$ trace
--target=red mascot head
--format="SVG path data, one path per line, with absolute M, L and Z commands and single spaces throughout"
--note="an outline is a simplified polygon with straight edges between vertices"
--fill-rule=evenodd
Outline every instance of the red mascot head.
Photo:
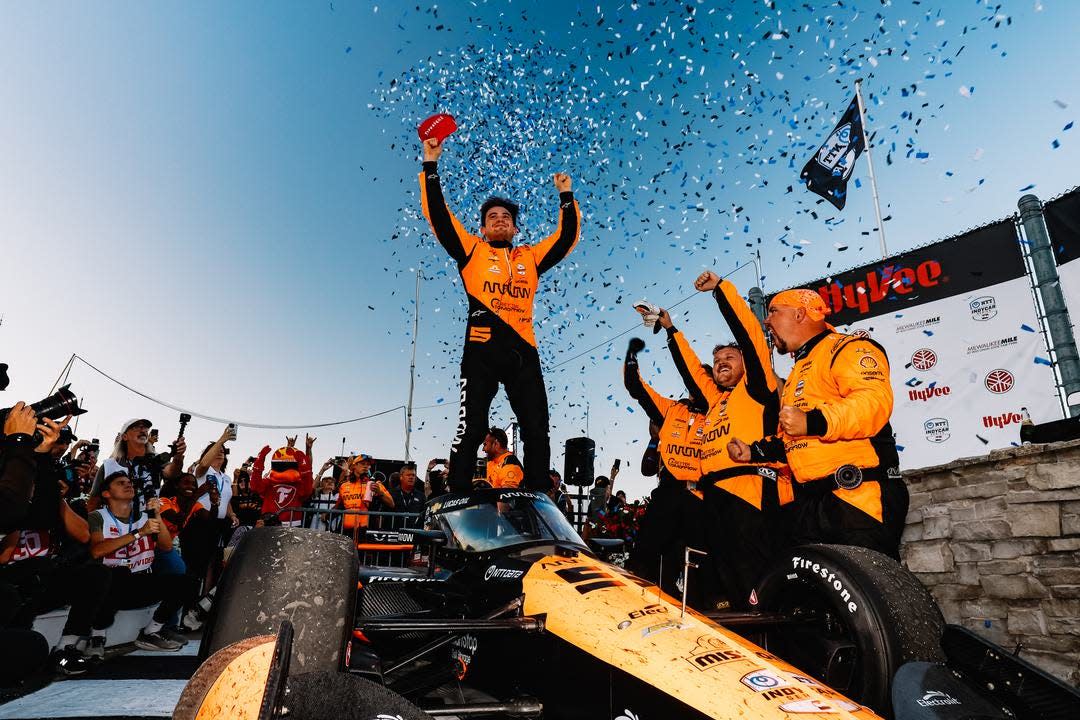
M 275 452 L 271 459 L 271 470 L 269 476 L 270 481 L 275 484 L 285 484 L 298 485 L 300 481 L 299 461 L 301 453 L 296 448 L 288 447 L 282 447 Z

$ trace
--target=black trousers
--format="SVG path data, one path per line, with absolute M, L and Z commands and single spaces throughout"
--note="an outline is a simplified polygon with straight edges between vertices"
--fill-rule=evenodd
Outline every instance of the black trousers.
M 759 579 L 771 566 L 777 553 L 787 544 L 780 513 L 776 482 L 762 478 L 762 506 L 760 510 L 745 500 L 718 487 L 708 475 L 699 483 L 704 495 L 705 539 L 709 554 L 709 562 L 715 574 L 715 578 L 726 593 L 733 609 L 744 610 L 751 608 L 750 596 Z
M 90 636 L 92 620 L 106 599 L 111 579 L 108 569 L 99 564 L 67 565 L 48 558 L 31 558 L 0 567 L 0 583 L 14 590 L 14 595 L 9 596 L 13 602 L 7 622 L 8 627 L 30 629 L 37 615 L 68 605 L 70 609 L 63 631 L 64 635 Z
M 551 486 L 548 472 L 550 463 L 549 414 L 539 355 L 536 349 L 519 338 L 507 340 L 495 332 L 487 342 L 466 342 L 461 365 L 459 423 L 449 456 L 449 488 L 451 492 L 465 492 L 471 489 L 477 451 L 488 431 L 490 406 L 500 383 L 504 386 L 508 400 L 518 422 L 524 447 L 524 476 L 523 485 L 526 489 L 546 491 Z
M 688 490 L 685 482 L 677 480 L 661 468 L 659 484 L 652 492 L 631 551 L 628 568 L 638 576 L 656 583 L 666 592 L 677 597 L 682 594 L 677 582 L 684 569 L 686 546 L 704 550 L 703 517 L 703 503 Z M 714 584 L 708 581 L 708 574 L 691 571 L 689 600 L 692 605 L 710 595 Z M 700 565 L 697 558 L 691 558 L 692 563 Z
M 111 584 L 105 601 L 93 618 L 93 629 L 106 629 L 112 625 L 117 611 L 146 607 L 160 603 L 152 616 L 155 622 L 166 624 L 177 610 L 186 605 L 190 606 L 194 602 L 195 588 L 192 579 L 185 575 L 170 575 L 144 571 L 133 574 L 127 567 L 105 567 L 111 577 Z
M 785 508 L 785 518 L 791 529 L 791 544 L 829 543 L 859 546 L 878 551 L 900 561 L 899 548 L 909 504 L 908 490 L 902 478 L 880 479 L 883 522 L 879 521 L 862 510 L 840 499 L 831 491 L 837 488 L 832 478 L 795 485 L 796 501 Z

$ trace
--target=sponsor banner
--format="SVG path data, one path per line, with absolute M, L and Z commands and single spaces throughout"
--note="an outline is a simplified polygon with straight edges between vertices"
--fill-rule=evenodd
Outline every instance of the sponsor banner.
M 843 331 L 867 330 L 888 352 L 894 396 L 892 424 L 898 442 L 902 469 L 942 464 L 961 457 L 984 455 L 991 450 L 1018 443 L 1023 407 L 1037 423 L 1061 418 L 1061 412 L 1050 367 L 1035 360 L 1047 357 L 1026 276 L 915 307 L 911 312 L 900 312 L 852 324 Z M 936 317 L 938 322 L 916 331 L 904 330 L 905 326 Z
M 817 291 L 831 309 L 830 322 L 839 327 L 890 313 L 909 312 L 915 307 L 962 294 L 977 305 L 978 313 L 990 321 L 996 307 L 981 305 L 992 300 L 976 290 L 1024 276 L 1025 271 L 1012 220 L 1003 220 L 952 239 L 943 241 L 802 286 Z M 909 333 L 932 327 L 942 319 L 937 313 L 910 317 L 903 332 Z

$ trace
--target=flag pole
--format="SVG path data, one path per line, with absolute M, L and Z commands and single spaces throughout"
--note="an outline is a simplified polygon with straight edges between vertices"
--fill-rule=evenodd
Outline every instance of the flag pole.
M 862 77 L 855 80 L 855 92 L 864 138 L 864 148 L 866 153 L 878 229 L 881 253 L 884 260 L 888 255 L 880 206 L 877 186 L 872 159 L 869 137 L 867 130 L 865 111 L 861 93 Z

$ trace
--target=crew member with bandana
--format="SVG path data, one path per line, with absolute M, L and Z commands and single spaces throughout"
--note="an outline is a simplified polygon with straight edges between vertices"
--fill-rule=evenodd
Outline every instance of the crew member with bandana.
M 516 203 L 492 196 L 481 207 L 480 237 L 470 234 L 446 206 L 436 164 L 444 148 L 436 138 L 429 138 L 423 145 L 424 164 L 420 177 L 422 208 L 438 241 L 457 264 L 468 300 L 466 341 L 461 364 L 459 425 L 450 450 L 448 482 L 451 492 L 466 492 L 471 486 L 476 451 L 487 433 L 489 408 L 501 382 L 519 424 L 525 452 L 524 485 L 529 490 L 547 490 L 550 455 L 548 405 L 533 326 L 533 305 L 539 277 L 569 254 L 580 238 L 580 213 L 571 189 L 571 177 L 559 172 L 553 178 L 559 194 L 560 218 L 555 232 L 535 245 L 513 245 L 519 210 Z
M 813 290 L 799 289 L 780 292 L 771 300 L 765 324 L 778 351 L 793 354 L 795 363 L 783 388 L 777 434 L 747 444 L 736 436 L 729 445 L 729 455 L 738 462 L 787 461 L 796 479 L 795 503 L 789 508 L 793 543 L 836 543 L 869 547 L 899 560 L 899 545 L 908 507 L 908 492 L 899 472 L 897 449 L 889 421 L 893 405 L 889 365 L 884 348 L 866 336 L 840 334 L 824 320 L 829 310 L 821 297 Z

